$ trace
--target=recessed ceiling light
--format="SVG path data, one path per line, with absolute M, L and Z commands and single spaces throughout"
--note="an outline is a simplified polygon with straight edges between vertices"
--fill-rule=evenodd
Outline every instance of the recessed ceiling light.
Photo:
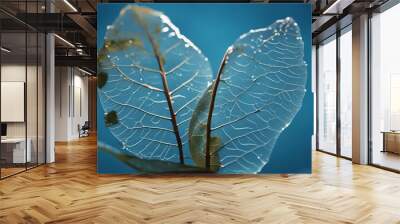
M 78 10 L 67 0 L 63 0 L 65 4 L 69 6 L 69 8 L 71 8 L 74 12 L 78 12 Z
M 79 70 L 84 73 L 90 76 L 92 76 L 92 73 L 89 72 L 85 70 L 78 67 L 78 71 Z
M 12 51 L 4 47 L 1 47 L 1 49 L 0 47 L 1 51 L 3 51 L 7 53 L 10 53 Z
M 75 48 L 75 44 L 74 46 L 73 44 L 62 37 L 56 34 L 53 35 L 63 42 L 69 46 L 73 48 Z

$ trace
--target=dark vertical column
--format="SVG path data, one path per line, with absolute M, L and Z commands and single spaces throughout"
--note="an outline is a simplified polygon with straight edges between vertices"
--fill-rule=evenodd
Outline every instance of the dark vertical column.
M 319 150 L 319 44 L 317 44 L 316 47 L 316 84 L 316 149 Z
M 36 166 L 38 166 L 39 162 L 39 33 L 40 32 L 36 31 L 36 76 Z M 38 21 L 39 5 L 39 1 L 37 0 L 36 2 L 36 6 L 37 22 L 40 22 Z
M 42 73 L 42 79 L 44 79 L 44 102 L 43 100 L 44 106 L 44 137 L 43 135 L 44 143 L 44 162 L 46 165 L 47 161 L 47 152 L 48 148 L 47 147 L 48 145 L 47 140 L 48 142 L 47 135 L 47 38 L 48 34 L 46 31 L 44 34 L 44 56 L 43 54 L 44 62 L 44 68 L 43 66 L 42 71 L 44 74 L 44 78 Z M 48 13 L 48 4 L 47 0 L 45 0 L 45 13 Z
M 367 133 L 368 137 L 367 136 L 368 142 L 368 148 L 367 163 L 372 165 L 373 161 L 373 155 L 372 134 L 372 94 L 372 82 L 371 84 L 372 76 L 371 78 L 372 72 L 372 66 L 371 62 L 372 50 L 372 31 L 371 26 L 372 14 L 372 10 L 368 10 L 367 29 L 367 65 L 368 66 L 367 73 L 367 80 L 368 86 L 367 95 L 368 109 L 367 114 L 368 120 L 367 129 L 368 129 Z
M 336 36 L 336 154 L 341 157 L 341 104 L 341 64 L 340 53 L 341 55 L 340 48 L 340 40 L 341 32 L 339 28 L 340 27 L 337 27 Z
M 2 51 L 0 50 L 0 124 L 2 124 L 1 115 L 1 109 L 2 111 L 1 104 L 1 91 L 2 75 L 1 71 L 2 69 Z M 2 179 L 2 148 L 2 144 L 0 144 L 0 179 Z M 2 47 L 2 23 L 0 19 L 0 48 Z
M 26 22 L 25 25 L 25 76 L 24 95 L 24 113 L 25 133 L 25 169 L 26 171 L 28 167 L 27 163 L 28 155 L 27 150 L 28 146 L 27 135 L 28 131 L 27 126 L 27 94 L 28 68 L 28 27 Z M 26 0 L 25 3 L 25 21 L 27 21 L 27 7 L 28 1 Z

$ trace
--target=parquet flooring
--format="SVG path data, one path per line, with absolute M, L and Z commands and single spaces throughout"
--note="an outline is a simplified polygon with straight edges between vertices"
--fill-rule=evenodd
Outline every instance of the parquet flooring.
M 65 144 L 57 144 L 56 151 L 57 163 L 40 167 L 4 180 L 0 181 L 0 223 L 135 223 L 285 223 L 400 223 L 400 175 L 368 166 L 351 165 L 351 162 L 318 152 L 313 152 L 313 175 L 292 175 L 285 177 L 278 175 L 254 176 L 150 176 L 115 175 L 96 175 L 96 142 L 94 136 L 82 140 Z

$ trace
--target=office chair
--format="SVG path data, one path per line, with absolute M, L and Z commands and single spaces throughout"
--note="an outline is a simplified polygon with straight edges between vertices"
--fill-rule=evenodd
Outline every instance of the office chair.
M 84 125 L 81 126 L 81 128 L 79 124 L 78 126 L 79 134 L 79 138 L 83 137 L 87 137 L 89 134 L 90 124 L 89 126 L 89 121 L 85 121 Z

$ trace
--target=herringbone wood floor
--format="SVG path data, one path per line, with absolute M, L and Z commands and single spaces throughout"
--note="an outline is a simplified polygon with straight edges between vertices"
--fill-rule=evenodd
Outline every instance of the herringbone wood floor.
M 283 177 L 278 175 L 256 176 L 227 176 L 223 177 L 197 176 L 163 176 L 97 175 L 95 163 L 96 159 L 96 143 L 94 137 L 79 141 L 57 145 L 57 163 L 40 167 L 10 178 L 0 181 L 0 223 L 146 223 L 317 223 L 400 223 L 400 175 L 366 166 L 353 165 L 348 161 L 320 153 L 313 153 L 313 175 L 294 175 Z

